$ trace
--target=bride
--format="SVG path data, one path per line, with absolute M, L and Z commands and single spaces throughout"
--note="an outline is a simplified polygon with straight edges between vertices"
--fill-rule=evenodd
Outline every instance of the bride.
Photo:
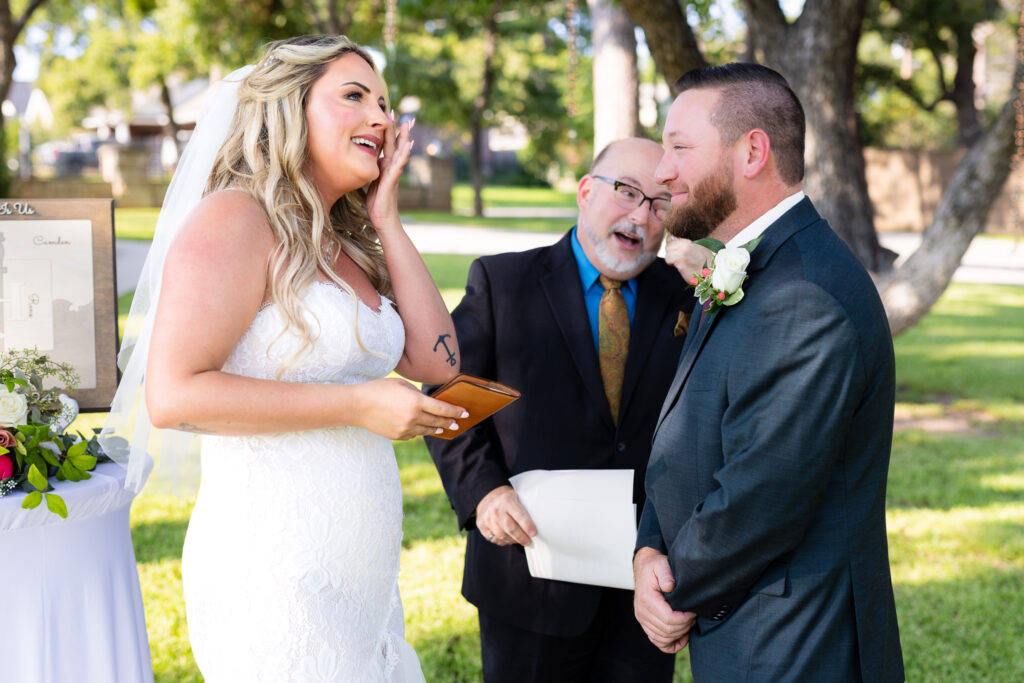
M 429 273 L 399 221 L 396 196 L 399 177 L 412 149 L 411 122 L 396 129 L 383 82 L 367 53 L 342 36 L 307 36 L 270 44 L 263 59 L 237 83 L 237 104 L 223 143 L 204 150 L 216 154 L 203 197 L 187 215 L 167 253 L 148 353 L 144 399 L 153 426 L 202 434 L 202 483 L 185 541 L 182 566 L 190 640 L 197 663 L 207 681 L 422 681 L 417 657 L 405 640 L 397 583 L 403 500 L 391 441 L 455 429 L 464 409 L 422 395 L 411 383 L 387 377 L 393 370 L 413 380 L 440 384 L 458 372 L 454 327 Z

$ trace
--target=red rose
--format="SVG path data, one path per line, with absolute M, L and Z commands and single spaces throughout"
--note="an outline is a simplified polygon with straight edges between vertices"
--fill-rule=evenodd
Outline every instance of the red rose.
M 706 277 L 705 278 L 709 276 L 711 272 L 709 268 L 703 268 L 701 272 L 702 277 Z
M 690 279 L 689 284 L 694 286 L 698 285 L 699 281 L 698 278 L 695 277 Z
M 727 297 L 726 296 L 725 292 L 718 292 L 716 296 L 719 300 L 723 300 Z
M 0 454 L 0 481 L 8 478 L 12 476 L 14 472 L 14 463 L 10 456 L 6 454 Z
M 17 443 L 15 436 L 9 431 L 4 429 L 0 429 L 0 447 L 7 448 L 13 448 Z

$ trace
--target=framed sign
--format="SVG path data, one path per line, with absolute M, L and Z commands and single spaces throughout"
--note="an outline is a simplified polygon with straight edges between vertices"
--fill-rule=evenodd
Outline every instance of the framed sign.
M 0 199 L 0 351 L 33 347 L 59 361 L 72 364 L 81 377 L 79 388 L 73 395 L 83 411 L 108 410 L 118 382 L 116 359 L 118 343 L 112 199 Z

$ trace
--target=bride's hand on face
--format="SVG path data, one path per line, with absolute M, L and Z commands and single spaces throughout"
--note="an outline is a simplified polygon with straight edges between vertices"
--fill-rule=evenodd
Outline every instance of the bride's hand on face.
M 398 378 L 384 378 L 355 385 L 359 390 L 354 424 L 392 440 L 405 440 L 424 435 L 433 435 L 458 427 L 454 419 L 468 416 L 463 408 L 426 396 L 409 383 Z
M 401 174 L 411 154 L 413 142 L 411 132 L 415 121 L 413 119 L 396 128 L 393 121 L 385 127 L 383 149 L 383 154 L 378 160 L 380 172 L 378 179 L 370 185 L 366 200 L 366 207 L 370 218 L 375 227 L 387 229 L 389 223 L 398 221 L 397 197 L 398 185 Z

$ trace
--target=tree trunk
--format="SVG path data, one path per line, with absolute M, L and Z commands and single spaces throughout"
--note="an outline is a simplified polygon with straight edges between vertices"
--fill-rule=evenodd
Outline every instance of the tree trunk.
M 474 195 L 474 216 L 483 216 L 482 190 L 483 186 L 483 158 L 484 134 L 483 117 L 489 103 L 494 78 L 493 67 L 493 59 L 496 47 L 497 31 L 497 21 L 496 16 L 501 4 L 499 0 L 491 6 L 485 19 L 484 38 L 484 55 L 481 91 L 475 100 L 470 117 L 471 145 L 470 169 Z
M 628 14 L 610 0 L 588 0 L 592 27 L 594 112 L 594 141 L 593 148 L 595 156 L 612 141 L 637 135 L 639 131 L 638 106 L 638 74 L 634 26 Z
M 0 104 L 7 99 L 13 79 L 13 74 L 16 64 L 14 46 L 18 38 L 31 16 L 47 0 L 30 0 L 19 18 L 13 18 L 9 0 L 0 0 Z M 4 117 L 0 111 L 0 196 L 7 196 L 9 192 L 9 175 L 6 162 L 5 127 Z
M 856 56 L 866 4 L 864 0 L 824 0 L 806 4 L 800 18 L 793 24 L 788 23 L 775 0 L 745 0 L 750 32 L 755 35 L 763 54 L 763 62 L 779 71 L 786 77 L 802 102 L 807 120 L 805 189 L 819 211 L 870 271 L 882 273 L 891 269 L 895 254 L 881 247 L 874 226 L 873 207 L 868 194 L 864 159 L 858 136 L 855 107 L 855 86 Z
M 908 329 L 924 316 L 945 290 L 972 240 L 984 228 L 991 207 L 1009 176 L 1014 148 L 1015 120 L 1014 97 L 1024 77 L 1024 65 L 1018 63 L 1010 99 L 1003 107 L 995 123 L 969 150 L 958 166 L 941 200 L 932 223 L 923 234 L 921 245 L 901 267 L 885 276 L 877 282 L 894 336 Z
M 159 75 L 159 82 L 161 99 L 166 111 L 168 119 L 168 123 L 166 127 L 166 133 L 177 143 L 180 127 L 177 123 L 174 114 L 174 109 L 165 75 Z
M 866 0 L 821 0 L 805 3 L 801 17 L 789 25 L 775 0 L 744 0 L 748 28 L 763 61 L 785 75 L 801 99 L 807 115 L 807 170 L 804 187 L 821 212 L 869 269 L 875 272 L 894 335 L 902 332 L 924 316 L 944 291 L 974 236 L 983 229 L 991 206 L 1009 174 L 1014 141 L 1013 98 L 1024 76 L 1024 67 L 1018 63 L 1010 101 L 1004 107 L 994 126 L 973 144 L 948 185 L 931 226 L 925 231 L 920 248 L 895 272 L 891 267 L 892 254 L 878 244 L 864 170 L 863 152 L 857 136 L 854 109 L 854 75 L 857 49 Z M 689 53 L 693 35 L 675 0 L 622 0 L 634 21 L 644 30 L 658 69 L 672 83 L 680 71 L 680 65 L 699 66 Z M 958 64 L 958 72 L 970 77 L 973 71 Z M 672 15 L 681 26 L 668 27 Z M 688 34 L 690 40 L 679 39 L 680 31 Z
M 674 84 L 677 79 L 689 70 L 707 65 L 678 0 L 620 0 L 623 6 L 635 25 L 643 29 L 647 44 L 658 68 L 674 92 Z
M 958 146 L 969 147 L 976 143 L 983 133 L 975 101 L 974 65 L 977 49 L 973 37 L 973 26 L 961 26 L 957 33 L 957 66 L 952 94 L 952 98 L 956 108 L 958 124 L 957 140 Z

